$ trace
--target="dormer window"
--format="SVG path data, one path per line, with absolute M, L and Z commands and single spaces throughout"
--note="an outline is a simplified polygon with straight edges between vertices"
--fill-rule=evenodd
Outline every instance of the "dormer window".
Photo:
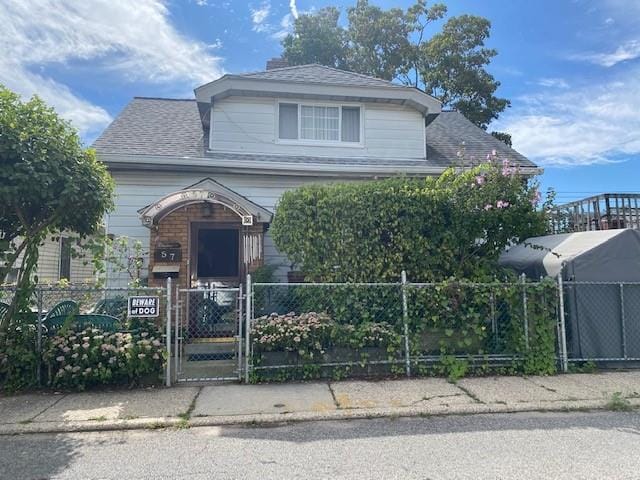
M 361 144 L 361 110 L 360 106 L 324 104 L 278 103 L 278 124 L 279 128 L 278 139 L 285 141 L 297 141 L 315 143 L 339 144 L 343 143 L 354 144 Z

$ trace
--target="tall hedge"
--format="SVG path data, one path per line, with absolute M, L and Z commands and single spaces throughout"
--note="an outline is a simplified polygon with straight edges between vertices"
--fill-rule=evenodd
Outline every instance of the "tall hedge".
M 423 179 L 397 178 L 374 181 L 305 186 L 285 193 L 279 203 L 271 230 L 276 245 L 308 278 L 325 281 L 397 281 L 403 268 L 412 281 L 439 281 L 453 276 L 481 280 L 497 275 L 497 257 L 505 246 L 545 231 L 544 213 L 536 209 L 539 196 L 535 182 L 525 180 L 507 161 L 501 162 L 494 158 L 492 162 L 461 173 L 450 170 L 439 177 Z

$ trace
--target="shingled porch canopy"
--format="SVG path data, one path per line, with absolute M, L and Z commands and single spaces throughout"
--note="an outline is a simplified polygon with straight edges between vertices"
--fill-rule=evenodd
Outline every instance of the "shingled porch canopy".
M 150 248 L 150 282 L 155 283 L 167 276 L 175 277 L 182 286 L 189 287 L 196 283 L 240 283 L 245 274 L 262 265 L 264 256 L 264 233 L 272 219 L 272 213 L 230 189 L 210 178 L 206 178 L 197 183 L 163 197 L 138 211 L 143 225 L 151 229 Z

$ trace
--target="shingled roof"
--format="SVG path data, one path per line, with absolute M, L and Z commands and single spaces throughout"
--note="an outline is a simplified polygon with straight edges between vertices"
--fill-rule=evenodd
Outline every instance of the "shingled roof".
M 135 97 L 95 141 L 92 146 L 100 154 L 151 155 L 158 156 L 203 157 L 208 140 L 203 127 L 195 100 L 187 100 Z
M 508 159 L 517 165 L 529 167 L 537 167 L 534 163 L 518 152 L 471 122 L 463 115 L 456 111 L 444 111 L 436 115 L 429 116 L 426 129 L 427 147 L 427 159 L 431 162 L 447 167 L 453 164 L 461 164 L 457 152 L 464 152 L 464 160 L 467 164 L 471 163 L 476 164 L 486 161 L 487 154 L 495 150 L 498 157 Z
M 295 83 L 308 83 L 332 85 L 338 85 L 362 87 L 372 87 L 397 88 L 403 89 L 410 88 L 415 88 L 392 83 L 392 82 L 361 74 L 338 69 L 318 64 L 308 64 L 305 65 L 277 68 L 264 71 L 240 74 L 230 74 L 225 77 L 232 78 L 247 78 L 265 80 L 283 81 Z
M 367 158 L 334 158 L 320 157 L 208 152 L 208 131 L 203 128 L 195 100 L 185 100 L 135 97 L 92 145 L 99 155 L 153 156 L 183 158 L 206 158 L 240 162 L 244 161 L 263 162 L 267 168 L 270 163 L 337 165 L 417 167 L 447 167 L 461 164 L 457 153 L 463 149 L 467 160 L 482 161 L 490 151 L 495 150 L 501 158 L 508 158 L 520 166 L 535 167 L 534 163 L 502 142 L 476 126 L 458 112 L 443 112 L 434 116 L 426 128 L 427 158 L 410 160 Z

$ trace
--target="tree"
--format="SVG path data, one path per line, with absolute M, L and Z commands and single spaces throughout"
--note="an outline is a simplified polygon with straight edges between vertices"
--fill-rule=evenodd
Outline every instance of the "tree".
M 402 9 L 396 8 L 385 11 L 378 7 L 369 5 L 367 0 L 358 0 L 355 8 L 348 9 L 348 17 L 349 27 L 345 34 L 348 40 L 347 59 L 347 65 L 351 70 L 387 80 L 391 80 L 396 77 L 406 60 L 411 54 L 411 45 L 408 38 L 411 28 Z
M 2 236 L 0 243 L 0 284 L 18 260 L 17 290 L 9 314 L 26 307 L 35 282 L 33 276 L 38 259 L 38 248 L 49 235 L 57 235 L 64 231 L 76 232 L 80 239 L 95 233 L 101 224 L 104 213 L 112 207 L 113 182 L 105 166 L 97 160 L 92 150 L 83 148 L 75 130 L 37 96 L 23 103 L 18 95 L 0 85 L 0 229 Z M 8 325 L 6 320 L 0 327 L 1 333 Z
M 286 53 L 286 57 L 290 65 L 308 64 L 316 63 L 337 68 L 346 68 L 346 53 L 347 49 L 345 31 L 338 24 L 340 13 L 336 7 L 327 7 L 321 9 L 313 15 L 301 15 L 295 20 L 294 27 L 295 31 L 301 34 L 288 35 L 283 39 L 282 43 Z
M 431 25 L 446 15 L 446 6 L 442 4 L 427 5 L 426 0 L 419 0 L 405 11 L 399 8 L 385 10 L 369 4 L 368 0 L 358 0 L 355 6 L 347 9 L 347 27 L 339 26 L 340 12 L 336 7 L 328 7 L 311 14 L 300 15 L 294 25 L 294 32 L 283 39 L 284 56 L 291 65 L 319 63 L 389 80 L 396 79 L 406 84 L 422 88 L 442 101 L 445 107 L 456 108 L 477 125 L 484 129 L 509 106 L 509 100 L 494 95 L 500 84 L 486 69 L 497 52 L 484 46 L 490 34 L 490 22 L 482 17 L 466 15 L 451 18 L 443 25 L 442 30 L 427 38 Z
M 435 34 L 421 49 L 418 68 L 425 85 L 425 90 L 430 92 L 445 104 L 454 107 L 474 123 L 484 129 L 511 103 L 507 99 L 495 97 L 495 93 L 500 84 L 491 74 L 486 71 L 486 67 L 497 53 L 495 49 L 484 48 L 484 43 L 490 33 L 490 21 L 480 17 L 465 15 L 448 19 L 440 33 Z
M 491 134 L 494 137 L 503 142 L 510 147 L 512 147 L 512 138 L 510 134 L 503 132 L 496 131 L 492 131 Z

